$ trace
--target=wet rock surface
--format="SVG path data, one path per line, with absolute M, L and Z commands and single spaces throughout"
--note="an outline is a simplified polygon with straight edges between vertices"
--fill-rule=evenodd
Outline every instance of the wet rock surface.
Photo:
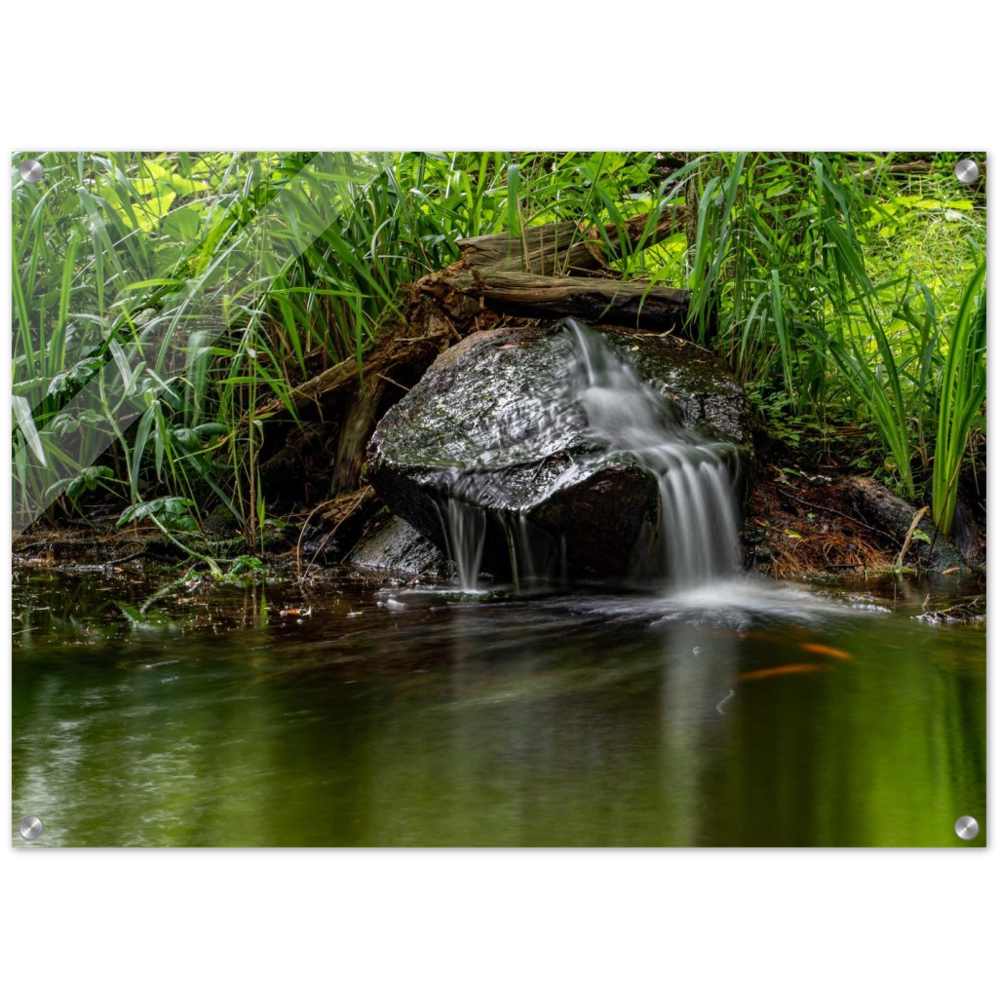
M 408 579 L 419 577 L 438 579 L 448 579 L 454 574 L 454 567 L 443 555 L 440 549 L 422 535 L 410 524 L 398 517 L 393 517 L 358 545 L 351 554 L 350 562 L 353 567 L 377 574 Z
M 368 479 L 390 509 L 449 554 L 448 503 L 457 499 L 483 513 L 486 525 L 482 565 L 501 575 L 509 571 L 513 536 L 530 535 L 536 552 L 548 542 L 550 555 L 572 576 L 616 576 L 628 573 L 638 541 L 656 522 L 660 498 L 657 480 L 634 456 L 595 431 L 570 382 L 580 362 L 572 337 L 561 324 L 549 328 L 502 329 L 474 334 L 442 353 L 411 392 L 387 412 L 374 433 L 368 453 Z M 750 464 L 749 408 L 744 392 L 726 366 L 709 352 L 672 336 L 597 326 L 609 348 L 666 402 L 664 408 L 684 431 L 726 445 L 742 493 Z

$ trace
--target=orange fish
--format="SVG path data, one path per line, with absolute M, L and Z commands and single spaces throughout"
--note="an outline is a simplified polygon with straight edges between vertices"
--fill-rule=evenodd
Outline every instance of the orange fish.
M 847 660 L 852 659 L 852 655 L 840 649 L 817 643 L 800 643 L 800 648 L 804 650 L 840 659 Z
M 736 680 L 740 682 L 765 679 L 773 677 L 794 674 L 821 672 L 830 668 L 815 664 L 804 663 L 785 665 L 748 672 L 737 676 Z

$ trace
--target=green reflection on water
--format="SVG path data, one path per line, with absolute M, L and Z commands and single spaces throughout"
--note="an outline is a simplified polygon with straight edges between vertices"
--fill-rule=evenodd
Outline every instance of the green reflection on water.
M 141 621 L 129 621 L 120 603 L 136 606 L 156 587 L 42 575 L 16 582 L 13 687 L 13 840 L 22 814 L 40 815 L 46 831 L 35 845 L 845 845 L 985 846 L 986 728 L 985 632 L 980 629 L 929 625 L 914 620 L 924 596 L 913 591 L 895 604 L 876 599 L 881 611 L 775 616 L 762 611 L 666 612 L 658 600 L 594 595 L 468 603 L 437 595 L 397 594 L 405 610 L 378 607 L 379 595 L 357 589 L 311 596 L 311 617 L 280 616 L 278 609 L 303 605 L 300 592 L 222 589 L 169 600 Z M 815 664 L 819 670 L 740 681 L 740 675 L 789 664 Z M 969 845 L 955 837 L 953 823 L 963 813 L 977 817 L 982 831 Z M 842 650 L 850 659 L 802 649 L 816 643 Z

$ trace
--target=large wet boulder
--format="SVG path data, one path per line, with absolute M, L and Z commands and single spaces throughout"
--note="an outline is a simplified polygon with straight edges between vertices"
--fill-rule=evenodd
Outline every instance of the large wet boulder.
M 553 569 L 574 577 L 624 576 L 633 568 L 637 544 L 657 523 L 661 489 L 656 477 L 614 436 L 614 404 L 620 397 L 628 405 L 628 394 L 580 387 L 587 381 L 573 323 L 544 328 L 501 329 L 473 334 L 441 354 L 410 393 L 386 413 L 371 439 L 366 475 L 386 505 L 452 557 L 463 536 L 481 533 L 482 566 L 500 576 L 510 575 L 513 551 L 532 552 L 550 565 L 531 569 L 552 575 Z M 670 422 L 691 440 L 717 442 L 732 468 L 733 489 L 744 499 L 750 467 L 749 407 L 744 392 L 727 367 L 710 352 L 677 337 L 598 326 L 605 349 L 659 398 Z M 611 431 L 595 429 L 586 393 L 594 394 Z

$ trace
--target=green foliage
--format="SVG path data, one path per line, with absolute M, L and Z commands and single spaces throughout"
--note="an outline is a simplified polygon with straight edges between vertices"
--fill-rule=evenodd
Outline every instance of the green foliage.
M 878 365 L 872 366 L 857 344 L 853 345 L 855 354 L 850 354 L 837 343 L 831 341 L 829 348 L 835 361 L 858 398 L 862 400 L 870 412 L 884 444 L 898 472 L 904 494 L 911 499 L 915 493 L 912 472 L 912 449 L 910 433 L 910 417 L 903 396 L 897 363 L 883 335 L 878 340 Z M 881 377 L 879 369 L 886 373 L 886 377 Z
M 188 511 L 194 506 L 194 501 L 181 497 L 161 497 L 127 507 L 118 520 L 116 527 L 120 528 L 132 523 L 147 520 L 157 520 L 168 529 L 183 531 L 194 531 L 198 526 Z
M 976 424 L 982 424 L 980 410 L 985 400 L 987 380 L 986 361 L 986 264 L 984 260 L 971 277 L 964 290 L 945 350 L 946 357 L 940 377 L 937 432 L 934 454 L 932 485 L 932 510 L 935 523 L 945 536 L 950 536 L 957 498 L 958 477 L 970 434 Z
M 75 501 L 85 493 L 96 488 L 105 479 L 112 480 L 114 475 L 112 468 L 102 465 L 86 467 L 79 475 L 72 478 L 58 481 L 51 490 L 51 497 L 64 495 L 68 501 Z
M 977 419 L 985 397 L 972 390 L 985 356 L 968 333 L 951 338 L 961 351 L 972 344 L 960 376 L 946 371 L 955 352 L 941 341 L 939 316 L 962 310 L 962 288 L 977 262 L 985 236 L 985 219 L 951 174 L 951 159 L 942 154 L 941 165 L 916 182 L 923 190 L 914 194 L 898 190 L 884 160 L 872 167 L 856 154 L 725 154 L 703 161 L 695 247 L 691 259 L 692 313 L 707 334 L 713 309 L 718 308 L 718 346 L 742 379 L 758 387 L 758 394 L 774 398 L 780 384 L 785 429 L 837 420 L 873 421 L 884 453 L 875 464 L 892 470 L 899 490 L 911 499 L 931 469 L 930 450 L 942 481 L 935 507 L 951 530 L 942 495 L 945 481 L 955 486 L 970 428 Z
M 227 581 L 258 580 L 263 579 L 265 572 L 264 564 L 258 557 L 240 556 L 234 559 L 230 565 L 229 569 L 222 578 Z
M 27 516 L 65 491 L 74 503 L 95 489 L 125 490 L 123 524 L 147 518 L 170 532 L 197 530 L 194 512 L 208 501 L 233 513 L 253 549 L 271 518 L 260 487 L 262 424 L 250 417 L 264 401 L 278 400 L 291 412 L 293 388 L 321 369 L 349 358 L 359 365 L 408 283 L 457 259 L 459 238 L 571 219 L 596 235 L 617 275 L 691 288 L 692 313 L 705 335 L 717 323 L 717 346 L 791 444 L 830 438 L 840 422 L 874 426 L 880 446 L 872 464 L 892 468 L 901 491 L 914 494 L 933 477 L 935 519 L 946 531 L 969 434 L 981 421 L 985 345 L 978 320 L 984 297 L 966 295 L 985 243 L 984 207 L 953 179 L 947 153 L 926 175 L 900 177 L 887 171 L 891 158 L 858 154 L 704 154 L 670 159 L 638 152 L 353 154 L 300 152 L 93 154 L 29 152 L 46 166 L 42 183 L 25 184 L 12 163 L 15 507 Z M 694 246 L 680 229 L 659 243 L 651 238 L 663 214 L 694 202 Z M 625 223 L 640 212 L 650 213 L 642 233 L 632 234 Z

